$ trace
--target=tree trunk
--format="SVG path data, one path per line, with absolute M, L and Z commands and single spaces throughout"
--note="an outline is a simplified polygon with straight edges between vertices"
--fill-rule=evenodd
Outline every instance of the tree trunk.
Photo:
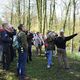
M 52 2 L 51 0 L 50 9 L 50 13 L 49 24 L 49 30 L 51 30 L 51 26 L 52 18 L 51 20 L 52 16 Z
M 20 25 L 21 21 L 21 12 L 20 8 L 21 8 L 20 4 L 20 0 L 18 0 L 18 22 Z
M 13 0 L 12 0 L 12 4 L 11 15 L 11 22 L 9 23 L 13 24 L 13 9 L 14 5 L 13 4 Z
M 25 0 L 23 0 L 23 7 L 24 5 L 23 10 L 23 23 L 25 26 Z
M 30 12 L 30 0 L 29 0 L 29 4 L 28 13 L 28 17 L 29 21 L 28 19 L 29 23 L 28 21 L 29 25 L 28 23 L 29 30 L 30 32 L 31 27 L 31 23 Z
M 42 32 L 42 0 L 36 0 L 37 6 L 38 19 L 38 24 L 40 32 Z
M 43 25 L 43 36 L 45 34 L 45 30 L 47 25 L 47 15 L 46 17 L 47 13 L 46 15 L 47 11 L 47 0 L 43 0 L 43 12 L 44 16 L 43 14 L 44 19 L 43 22 L 44 20 Z
M 73 12 L 73 35 L 75 32 L 75 28 L 76 18 L 75 14 L 76 8 L 76 2 L 77 1 L 73 0 L 74 11 Z M 74 37 L 72 40 L 72 50 L 71 50 L 73 54 L 74 48 Z
M 67 8 L 65 19 L 63 26 L 63 30 L 65 31 L 66 24 L 68 15 L 69 9 L 70 8 L 71 0 L 70 1 Z

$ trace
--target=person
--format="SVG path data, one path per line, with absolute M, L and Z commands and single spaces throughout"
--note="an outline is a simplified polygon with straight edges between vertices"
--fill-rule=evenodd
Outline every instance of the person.
M 8 34 L 10 38 L 12 43 L 10 45 L 10 51 L 11 55 L 10 53 L 11 58 L 10 62 L 12 62 L 14 59 L 16 52 L 14 50 L 13 45 L 12 47 L 13 43 L 13 36 L 17 35 L 16 34 L 16 31 L 13 27 L 12 25 L 9 25 L 7 32 L 7 34 Z
M 47 67 L 48 69 L 52 67 L 50 66 L 53 65 L 52 60 L 52 52 L 53 46 L 52 42 L 53 44 L 53 40 L 50 36 L 49 37 L 47 32 L 47 37 L 44 42 L 45 48 L 45 54 L 47 58 Z
M 27 34 L 28 48 L 28 57 L 27 61 L 32 61 L 32 43 L 33 37 L 33 33 L 29 32 Z
M 58 35 L 56 32 L 52 31 L 48 31 L 47 35 L 48 33 L 47 37 L 50 37 L 54 40 Z M 52 41 L 52 46 L 53 44 L 52 48 L 53 46 L 52 51 L 54 58 L 56 55 L 56 47 L 54 41 Z
M 17 35 L 18 39 L 19 46 L 18 51 L 18 58 L 17 71 L 17 75 L 18 75 L 20 80 L 27 80 L 29 78 L 26 76 L 25 69 L 26 71 L 25 67 L 27 62 L 27 51 L 28 47 L 27 44 L 28 46 L 27 39 L 26 35 L 24 31 L 25 31 L 25 28 L 23 24 L 20 24 L 18 27 L 19 33 L 17 34 L 18 36 Z
M 34 38 L 33 41 L 34 39 L 34 44 L 36 48 L 36 55 L 39 55 L 39 50 L 40 52 L 40 56 L 42 53 L 42 47 L 44 43 L 44 41 L 42 35 L 38 32 L 34 34 Z
M 2 33 L 2 38 L 3 50 L 3 57 L 2 58 L 3 70 L 9 70 L 11 57 L 10 54 L 10 45 L 12 42 L 7 32 L 8 28 L 8 23 L 3 23 L 2 26 L 4 31 Z
M 60 32 L 60 36 L 57 37 L 54 41 L 57 47 L 57 51 L 58 59 L 58 63 L 60 68 L 62 67 L 62 63 L 61 62 L 63 58 L 63 60 L 65 69 L 69 69 L 70 68 L 69 65 L 66 52 L 66 42 L 70 40 L 77 35 L 77 33 L 66 37 L 64 35 L 64 31 L 62 29 Z

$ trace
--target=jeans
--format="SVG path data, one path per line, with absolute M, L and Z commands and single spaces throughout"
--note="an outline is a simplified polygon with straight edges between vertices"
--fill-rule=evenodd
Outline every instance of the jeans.
M 52 63 L 52 50 L 48 50 L 47 52 L 46 50 L 47 61 L 48 59 L 48 65 L 50 66 Z
M 18 51 L 19 54 L 18 57 L 17 70 L 18 75 L 22 78 L 24 77 L 26 73 L 25 74 L 25 69 L 27 61 L 27 51 L 23 51 L 23 52 L 22 54 L 20 48 Z

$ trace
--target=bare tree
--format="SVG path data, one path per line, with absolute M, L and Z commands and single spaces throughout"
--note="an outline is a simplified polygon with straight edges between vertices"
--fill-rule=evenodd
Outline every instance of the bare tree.
M 13 13 L 14 4 L 13 0 L 12 0 L 12 4 L 11 8 L 12 6 L 11 11 L 11 22 L 9 23 L 13 24 L 13 15 L 14 11 Z
M 25 11 L 26 5 L 25 7 L 26 3 L 25 5 L 25 0 L 23 0 L 23 23 L 25 26 Z
M 73 5 L 74 9 L 73 14 L 73 35 L 75 31 L 75 29 L 76 17 L 75 13 L 76 11 L 76 2 L 77 1 L 73 0 Z M 72 40 L 72 48 L 71 49 L 73 50 L 71 50 L 73 54 L 74 46 L 74 37 Z
M 42 31 L 42 0 L 36 0 L 37 6 L 38 19 L 38 24 L 40 29 L 39 29 L 41 33 Z
M 47 0 L 43 0 L 43 12 L 44 16 L 43 14 L 44 19 L 43 22 L 44 20 L 43 25 L 43 36 L 45 34 L 45 30 L 47 25 Z
M 18 22 L 20 25 L 21 21 L 21 3 L 20 5 L 21 1 L 22 0 L 18 0 L 18 8 L 17 6 L 18 14 Z
M 68 15 L 69 10 L 71 2 L 71 0 L 70 0 L 67 7 L 65 18 L 63 26 L 63 30 L 65 31 L 66 24 Z

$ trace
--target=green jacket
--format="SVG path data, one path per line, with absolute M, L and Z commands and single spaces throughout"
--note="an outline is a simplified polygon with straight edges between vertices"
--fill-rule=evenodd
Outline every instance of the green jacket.
M 19 36 L 21 43 L 21 45 L 26 51 L 28 47 L 27 38 L 27 34 L 26 36 L 25 32 L 21 31 L 18 33 L 18 38 Z

